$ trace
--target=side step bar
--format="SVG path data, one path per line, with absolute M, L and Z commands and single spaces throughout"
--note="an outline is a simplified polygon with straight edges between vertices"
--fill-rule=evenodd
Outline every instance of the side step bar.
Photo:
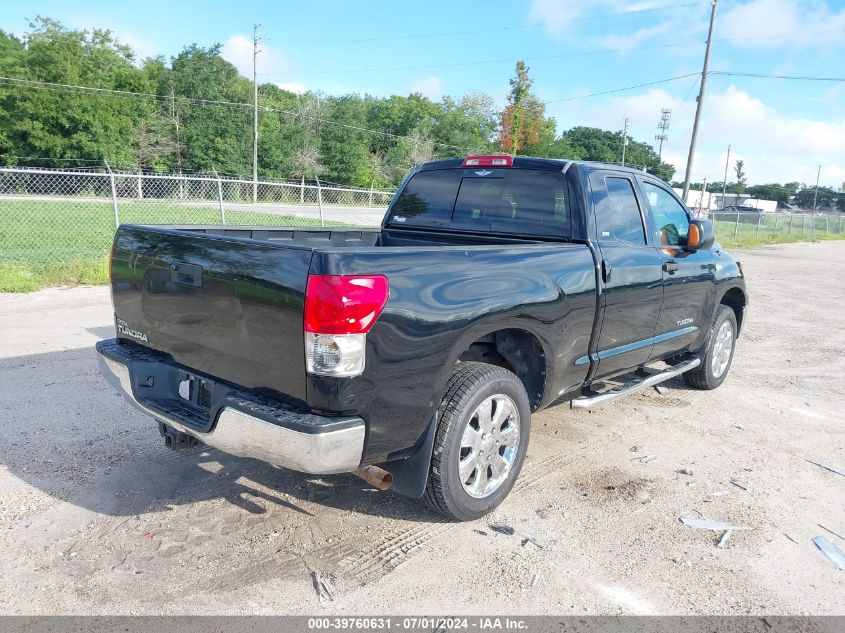
M 658 373 L 643 377 L 615 387 L 609 391 L 590 396 L 582 396 L 571 400 L 571 408 L 584 409 L 592 408 L 616 398 L 623 397 L 640 390 L 659 384 L 697 367 L 701 364 L 700 358 L 692 358 Z

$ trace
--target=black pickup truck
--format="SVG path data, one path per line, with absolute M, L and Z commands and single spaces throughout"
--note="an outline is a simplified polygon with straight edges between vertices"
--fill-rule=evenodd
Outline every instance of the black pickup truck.
M 424 500 L 435 510 L 462 521 L 480 517 L 502 502 L 519 474 L 528 446 L 532 412 L 561 401 L 583 409 L 681 375 L 692 388 L 714 389 L 726 378 L 748 300 L 740 264 L 715 243 L 711 223 L 694 217 L 666 183 L 636 170 L 586 162 L 503 156 L 473 156 L 415 166 L 392 200 L 380 230 L 197 226 L 120 226 L 112 246 L 111 275 L 117 337 L 97 344 L 102 372 L 136 407 L 156 419 L 167 444 L 175 449 L 201 442 L 233 454 L 308 473 L 354 472 L 376 485 Z

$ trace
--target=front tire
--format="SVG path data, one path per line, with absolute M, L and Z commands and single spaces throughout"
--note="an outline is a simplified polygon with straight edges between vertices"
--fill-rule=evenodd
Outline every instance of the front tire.
M 731 366 L 734 352 L 737 333 L 737 323 L 735 315 L 732 309 L 724 305 L 718 305 L 716 312 L 704 346 L 702 350 L 701 363 L 698 367 L 683 374 L 684 381 L 691 387 L 702 390 L 711 390 L 720 386 L 727 376 Z
M 527 451 L 530 431 L 530 404 L 525 388 L 517 376 L 505 368 L 479 362 L 462 362 L 457 365 L 448 382 L 438 413 L 438 424 L 427 486 L 423 499 L 432 510 L 459 521 L 475 520 L 490 512 L 506 498 L 519 474 Z

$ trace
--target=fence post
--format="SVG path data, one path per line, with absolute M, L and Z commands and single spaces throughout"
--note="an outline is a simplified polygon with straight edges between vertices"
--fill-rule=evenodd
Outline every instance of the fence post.
M 218 173 L 217 174 L 216 169 L 212 169 L 217 182 L 218 197 L 219 203 L 219 207 L 221 220 L 221 224 L 226 224 L 224 208 L 223 204 L 222 183 Z
M 792 226 L 793 222 L 794 215 L 790 213 L 789 217 L 788 236 L 791 235 Z
M 142 175 L 142 171 L 139 165 L 137 183 L 138 198 L 139 200 L 143 199 Z
M 825 216 L 826 224 L 826 233 L 830 233 L 829 219 L 829 215 L 827 215 Z
M 740 215 L 738 212 L 736 215 L 736 221 L 735 228 L 734 239 L 736 239 L 738 235 L 738 231 Z
M 776 235 L 778 231 L 778 229 L 779 216 L 775 215 L 775 224 L 774 231 Z
M 305 179 L 303 174 L 301 178 L 300 197 L 300 204 L 304 206 L 304 195 Z
M 110 185 L 112 197 L 114 218 L 116 228 L 119 227 L 119 214 L 117 198 L 116 193 L 116 187 L 114 175 L 106 159 L 104 159 L 105 166 L 109 174 L 110 181 Z
M 371 184 L 369 192 L 369 201 L 368 206 L 372 207 L 373 205 L 373 193 L 374 179 L 371 179 Z
M 760 232 L 760 227 L 763 217 L 761 213 L 758 219 L 758 220 L 756 232 L 756 238 L 759 238 Z
M 320 221 L 321 227 L 324 226 L 323 210 L 322 203 L 321 185 L 318 176 L 317 178 L 315 174 L 315 178 L 317 185 L 318 201 Z
M 804 215 L 802 219 L 802 225 L 801 230 L 802 234 L 806 234 L 806 215 Z

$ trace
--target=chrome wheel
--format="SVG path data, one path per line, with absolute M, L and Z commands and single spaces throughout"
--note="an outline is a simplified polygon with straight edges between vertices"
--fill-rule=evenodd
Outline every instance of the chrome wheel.
M 721 325 L 716 335 L 712 352 L 711 367 L 711 372 L 714 378 L 719 378 L 726 370 L 731 358 L 734 342 L 734 332 L 732 323 L 726 320 Z
M 485 399 L 472 414 L 463 432 L 458 461 L 459 478 L 465 491 L 471 496 L 477 498 L 484 498 L 496 491 L 508 478 L 517 457 L 520 439 L 520 417 L 515 403 L 508 395 L 497 394 Z

